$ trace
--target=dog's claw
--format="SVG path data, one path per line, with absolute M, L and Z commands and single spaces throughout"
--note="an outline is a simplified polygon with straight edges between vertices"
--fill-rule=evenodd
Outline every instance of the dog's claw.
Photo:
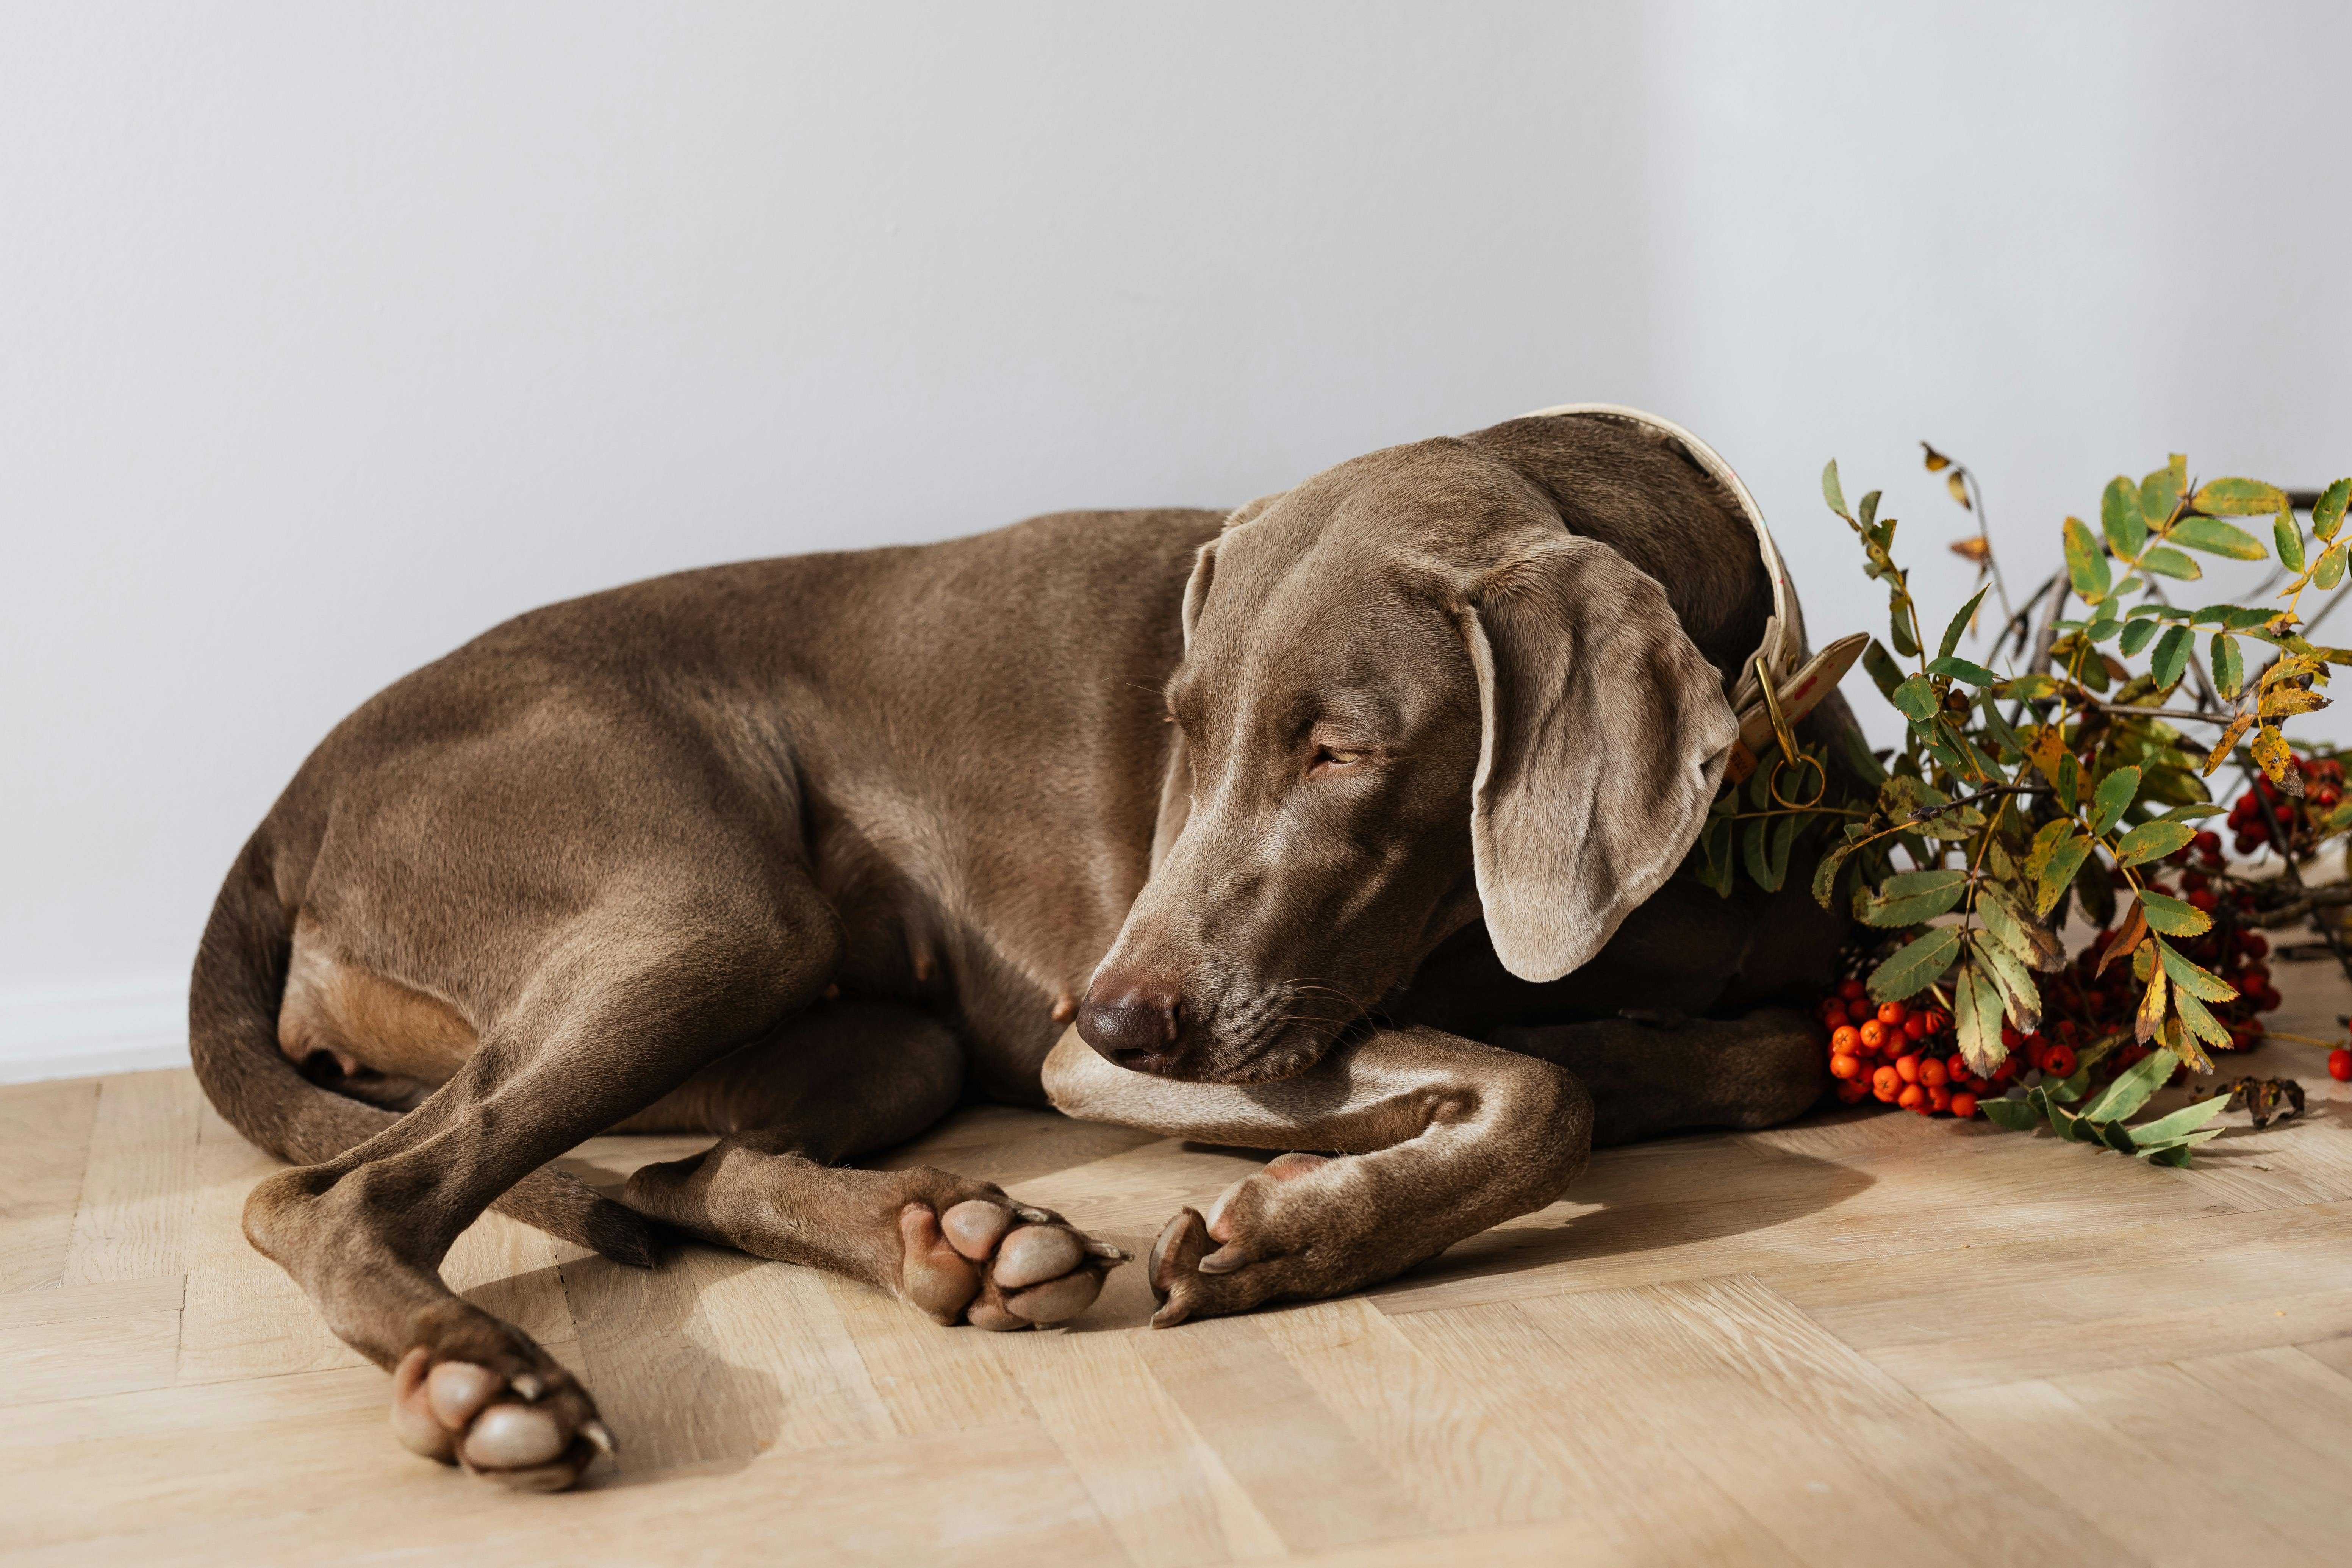
M 616 1452 L 616 1445 L 609 1430 L 601 1420 L 592 1420 L 583 1426 L 581 1435 L 604 1458 L 613 1458 Z

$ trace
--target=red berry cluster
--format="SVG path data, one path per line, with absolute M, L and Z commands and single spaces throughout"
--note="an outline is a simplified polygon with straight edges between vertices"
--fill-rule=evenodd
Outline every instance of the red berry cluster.
M 1830 1032 L 1830 1068 L 1840 1100 L 1851 1104 L 1871 1098 L 1930 1116 L 1945 1111 L 1964 1119 L 1976 1114 L 1979 1100 L 2013 1078 L 2016 1068 L 2007 1066 L 1992 1080 L 1975 1078 L 1958 1056 L 1948 1015 L 1930 1008 L 1914 1010 L 1901 1001 L 1873 1005 L 1861 980 L 1849 979 L 1820 1004 L 1820 1018 Z
M 2273 785 L 2265 774 L 2257 774 L 2253 785 L 2233 805 L 2227 820 L 2235 833 L 2234 847 L 2240 855 L 2251 854 L 2273 840 L 2270 820 L 2262 807 L 2266 802 L 2288 837 L 2283 847 L 2289 855 L 2305 853 L 2322 831 L 2320 820 L 2332 812 L 2343 795 L 2343 764 L 2336 759 L 2307 759 L 2299 757 L 2293 759 L 2305 786 L 2300 799 Z

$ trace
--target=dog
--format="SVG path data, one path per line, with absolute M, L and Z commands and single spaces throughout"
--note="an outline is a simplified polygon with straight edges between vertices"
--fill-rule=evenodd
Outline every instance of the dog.
M 301 1285 L 338 1336 L 393 1373 L 392 1426 L 407 1447 L 518 1489 L 562 1489 L 612 1442 L 585 1388 L 521 1331 L 456 1296 L 437 1274 L 446 1249 L 489 1205 L 622 1261 L 649 1266 L 663 1228 L 866 1280 L 940 1323 L 1003 1331 L 1068 1321 L 1125 1255 L 993 1185 L 940 1170 L 868 1171 L 845 1163 L 921 1133 L 971 1092 L 1210 1142 L 1284 1152 L 1212 1209 L 1174 1215 L 1147 1262 L 1162 1324 L 1382 1281 L 1471 1234 L 1558 1199 L 1600 1145 L 1689 1126 L 1762 1127 L 1807 1110 L 1828 1081 L 1805 1002 L 1832 979 L 1845 925 L 1807 899 L 1801 864 L 1780 892 L 1717 893 L 1677 871 L 1742 744 L 1737 710 L 1760 661 L 1785 675 L 1804 650 L 1793 593 L 1738 479 L 1686 432 L 1631 411 L 1578 407 L 1371 453 L 1238 509 L 1060 513 L 946 543 L 746 563 L 667 576 L 524 614 L 393 685 L 337 726 L 301 767 L 234 863 L 204 933 L 191 984 L 191 1052 L 212 1103 L 249 1139 L 294 1163 L 251 1193 L 245 1233 Z M 615 1201 L 549 1164 L 605 1131 L 714 1133 L 707 1153 L 638 1170 Z M 1858 739 L 1833 694 L 1799 730 L 1835 752 Z

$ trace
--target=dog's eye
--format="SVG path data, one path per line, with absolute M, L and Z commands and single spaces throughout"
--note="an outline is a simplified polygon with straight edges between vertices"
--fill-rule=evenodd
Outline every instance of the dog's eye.
M 1318 748 L 1313 765 L 1317 768 L 1350 766 L 1363 761 L 1368 753 L 1362 751 L 1323 746 Z

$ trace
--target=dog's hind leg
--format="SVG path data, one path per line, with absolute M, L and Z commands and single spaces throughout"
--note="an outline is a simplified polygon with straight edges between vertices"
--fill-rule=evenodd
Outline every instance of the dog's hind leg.
M 1119 1250 L 1085 1237 L 1051 1212 L 1019 1203 L 995 1185 L 930 1167 L 886 1172 L 840 1167 L 835 1162 L 907 1141 L 954 1105 L 963 1073 L 962 1049 L 943 1024 L 912 1010 L 858 1003 L 815 1007 L 706 1069 L 619 1131 L 711 1130 L 727 1134 L 710 1150 L 688 1159 L 646 1166 L 630 1177 L 624 1199 L 634 1209 L 675 1226 L 762 1258 L 826 1268 L 891 1292 L 938 1321 L 1009 1330 L 1063 1321 L 1091 1305 Z
M 776 910 L 770 898 L 721 897 L 709 890 L 596 907 L 542 934 L 539 961 L 481 1024 L 478 1045 L 441 1089 L 385 1131 L 329 1161 L 278 1173 L 256 1186 L 246 1205 L 247 1236 L 303 1286 L 338 1336 L 394 1373 L 394 1429 L 408 1447 L 520 1488 L 569 1486 L 597 1450 L 611 1447 L 590 1398 L 565 1369 L 520 1331 L 456 1296 L 437 1273 L 446 1248 L 493 1199 L 549 1160 L 635 1112 L 738 1044 L 759 1036 L 824 987 L 838 954 L 837 927 L 812 889 Z
M 1606 1020 L 1496 1031 L 1495 1044 L 1557 1064 L 1575 1074 L 1591 1093 L 1595 1107 L 1594 1145 L 1613 1146 L 1682 1129 L 1714 1127 L 1755 1130 L 1790 1121 L 1817 1104 L 1831 1085 L 1822 1032 L 1814 1021 L 1788 1008 L 1769 1007 L 1736 1019 Z

